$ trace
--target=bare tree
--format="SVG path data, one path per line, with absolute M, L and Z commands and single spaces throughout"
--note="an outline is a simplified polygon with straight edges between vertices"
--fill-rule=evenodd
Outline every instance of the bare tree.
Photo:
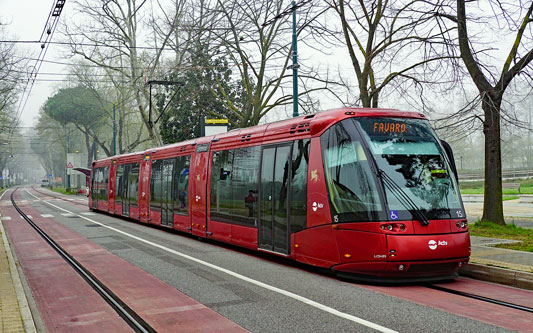
M 506 90 L 516 76 L 522 74 L 531 84 L 532 80 L 533 40 L 532 30 L 533 16 L 533 1 L 490 1 L 488 8 L 478 9 L 478 13 L 488 10 L 493 18 L 491 23 L 506 31 L 513 41 L 503 64 L 498 68 L 491 63 L 491 58 L 480 56 L 493 48 L 491 47 L 476 51 L 476 47 L 467 29 L 467 23 L 471 27 L 478 24 L 477 31 L 490 28 L 484 21 L 466 13 L 465 0 L 457 0 L 457 16 L 448 16 L 457 23 L 458 33 L 458 40 L 461 57 L 479 93 L 479 98 L 483 112 L 483 132 L 485 136 L 485 175 L 484 208 L 482 221 L 489 221 L 504 225 L 502 198 L 501 134 L 502 103 Z
M 119 75 L 108 68 L 102 68 L 95 65 L 92 65 L 85 61 L 77 62 L 71 73 L 75 79 L 71 82 L 89 88 L 99 102 L 102 111 L 92 125 L 88 127 L 87 134 L 103 149 L 107 156 L 113 155 L 112 143 L 113 123 L 113 107 L 115 112 L 115 125 L 117 145 L 117 153 L 121 154 L 132 151 L 145 142 L 149 141 L 149 137 L 146 136 L 146 131 L 141 122 L 135 109 L 135 99 L 128 83 L 123 76 Z M 105 118 L 105 124 L 101 122 L 101 118 Z M 101 78 L 95 81 L 94 78 Z M 102 126 L 96 126 L 97 123 Z
M 0 175 L 8 162 L 13 156 L 12 150 L 14 142 L 13 138 L 17 137 L 19 132 L 18 127 L 20 122 L 16 113 L 18 104 L 18 95 L 20 92 L 20 86 L 22 82 L 22 69 L 24 64 L 22 58 L 17 56 L 17 51 L 14 43 L 2 42 L 0 45 Z M 0 38 L 4 39 L 5 35 L 4 29 L 5 24 L 0 21 Z
M 291 30 L 290 15 L 280 15 L 288 7 L 288 2 L 279 0 L 244 1 L 240 0 L 218 0 L 216 6 L 210 11 L 220 15 L 213 16 L 213 21 L 217 21 L 217 27 L 211 30 L 216 36 L 216 40 L 211 50 L 212 55 L 221 54 L 230 58 L 230 67 L 235 70 L 244 90 L 243 96 L 239 96 L 241 102 L 245 105 L 244 109 L 237 107 L 224 89 L 219 84 L 217 94 L 239 120 L 237 127 L 243 127 L 255 125 L 273 108 L 292 104 L 293 97 L 290 82 L 291 74 L 286 72 L 292 53 L 290 38 L 292 34 Z M 328 88 L 328 84 L 334 84 L 326 78 L 321 78 L 319 74 L 311 68 L 302 65 L 299 84 L 304 84 L 304 89 L 298 95 L 309 97 L 310 93 Z M 308 14 L 312 7 L 301 7 L 298 14 L 305 19 L 297 23 L 300 27 L 298 34 L 300 35 L 307 24 L 305 20 L 315 18 Z M 300 106 L 312 106 L 314 103 L 306 103 L 306 99 L 299 99 Z M 307 85 L 308 80 L 312 81 L 315 85 Z M 264 25 L 268 20 L 272 24 Z
M 69 128 L 61 125 L 57 122 L 49 117 L 41 110 L 36 128 L 37 133 L 30 138 L 30 146 L 32 150 L 37 156 L 42 166 L 48 175 L 59 176 L 64 176 L 66 172 L 67 144 L 67 136 L 74 133 Z
M 439 1 L 412 0 L 404 1 L 380 0 L 376 1 L 326 0 L 326 2 L 340 19 L 340 24 L 332 19 L 330 26 L 326 31 L 345 44 L 357 79 L 360 103 L 364 107 L 378 107 L 382 95 L 387 89 L 389 93 L 395 90 L 405 102 L 418 95 L 423 105 L 426 97 L 422 90 L 432 85 L 453 85 L 455 69 L 447 59 L 454 56 L 453 52 L 449 52 L 451 33 L 454 27 L 447 27 L 435 13 L 443 4 Z M 340 25 L 340 31 L 333 30 Z
M 19 84 L 20 86 L 22 60 L 16 56 L 15 44 L 3 42 L 4 43 L 0 43 L 0 121 L 6 120 L 5 116 L 9 109 L 13 109 L 12 105 L 16 104 Z M 4 27 L 5 25 L 0 22 L 0 38 L 4 38 Z M 0 125 L 4 125 L 1 122 Z
M 69 40 L 72 53 L 81 56 L 90 62 L 114 72 L 127 81 L 136 102 L 136 108 L 149 137 L 153 144 L 160 144 L 161 140 L 157 128 L 151 125 L 149 117 L 149 91 L 144 81 L 144 77 L 151 77 L 158 65 L 166 46 L 170 39 L 172 30 L 168 30 L 162 43 L 156 46 L 141 45 L 147 36 L 142 36 L 142 15 L 146 1 L 134 0 L 99 0 L 96 7 L 94 1 L 80 0 L 75 2 L 77 11 L 89 20 L 72 21 L 64 26 L 63 33 Z M 154 113 L 157 117 L 158 111 L 154 106 Z

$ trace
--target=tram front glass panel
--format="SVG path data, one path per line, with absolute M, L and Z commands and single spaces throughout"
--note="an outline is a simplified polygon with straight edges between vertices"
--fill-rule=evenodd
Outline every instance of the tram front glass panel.
M 444 151 L 441 146 L 437 137 L 427 121 L 422 119 L 400 118 L 352 118 L 351 120 L 357 123 L 378 167 L 381 173 L 385 173 L 392 182 L 393 186 L 384 186 L 388 204 L 388 214 L 390 219 L 406 219 L 411 216 L 405 204 L 400 203 L 401 195 L 406 194 L 415 205 L 429 219 L 463 218 L 465 215 L 459 195 L 458 187 Z M 398 186 L 401 190 L 393 189 Z

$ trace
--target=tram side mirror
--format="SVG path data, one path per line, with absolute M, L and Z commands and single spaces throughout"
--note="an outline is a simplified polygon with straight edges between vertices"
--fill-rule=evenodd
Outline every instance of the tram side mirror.
M 453 151 L 451 147 L 446 141 L 442 140 L 440 140 L 443 147 L 450 163 L 451 168 L 454 173 L 457 183 L 459 183 L 458 177 L 458 173 L 455 162 Z

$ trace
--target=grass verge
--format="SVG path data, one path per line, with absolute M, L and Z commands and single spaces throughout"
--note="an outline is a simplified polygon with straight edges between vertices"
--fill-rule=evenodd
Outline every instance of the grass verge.
M 508 224 L 504 226 L 489 222 L 477 222 L 474 224 L 469 226 L 470 234 L 473 236 L 489 237 L 494 238 L 516 240 L 521 241 L 521 243 L 507 244 L 499 244 L 494 247 L 523 251 L 533 252 L 533 229 L 529 229 L 518 227 L 513 224 Z
M 64 187 L 55 187 L 51 188 L 52 191 L 63 194 L 75 194 L 71 191 L 67 191 Z

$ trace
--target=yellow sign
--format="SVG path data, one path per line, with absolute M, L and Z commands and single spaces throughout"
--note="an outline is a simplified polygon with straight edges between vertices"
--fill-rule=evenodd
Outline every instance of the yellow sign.
M 228 119 L 205 119 L 205 124 L 228 124 Z

